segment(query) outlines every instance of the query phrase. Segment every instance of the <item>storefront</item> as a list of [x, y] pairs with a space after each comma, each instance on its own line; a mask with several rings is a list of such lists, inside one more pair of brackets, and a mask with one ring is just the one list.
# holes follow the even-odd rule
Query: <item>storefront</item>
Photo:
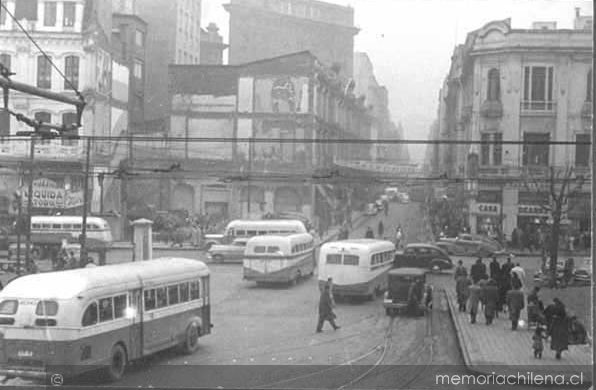
[[543, 226], [547, 224], [549, 218], [549, 214], [542, 206], [530, 205], [519, 205], [517, 212], [517, 227], [523, 231], [529, 231], [534, 230], [541, 226]]
[[485, 234], [491, 236], [499, 236], [501, 229], [500, 225], [501, 213], [501, 205], [494, 203], [472, 203], [470, 209], [472, 233], [481, 234]]

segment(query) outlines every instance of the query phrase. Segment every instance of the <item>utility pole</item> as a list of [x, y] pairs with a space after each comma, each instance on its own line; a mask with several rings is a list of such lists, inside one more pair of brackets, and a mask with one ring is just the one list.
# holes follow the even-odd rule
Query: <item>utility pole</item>
[[252, 137], [249, 139], [248, 152], [248, 175], [247, 184], [248, 182], [247, 191], [247, 209], [248, 217], [250, 220], [251, 208], [251, 181], [250, 177], [252, 169], [253, 149], [253, 141], [252, 143], [253, 138]]
[[500, 223], [500, 237], [501, 243], [503, 246], [506, 244], [506, 240], [504, 238], [504, 209], [503, 211], [504, 205], [504, 184], [502, 181], [500, 187], [501, 192], [500, 199], [500, 215], [499, 219]]
[[25, 269], [29, 272], [31, 264], [31, 224], [32, 204], [33, 192], [34, 170], [34, 162], [35, 142], [36, 138], [33, 134], [30, 139], [30, 148], [29, 171], [28, 196], [27, 212], [26, 235], [26, 252]]
[[17, 266], [17, 270], [16, 274], [20, 276], [21, 270], [21, 231], [20, 231], [22, 215], [22, 193], [19, 188], [19, 190], [15, 191], [15, 204], [17, 208], [17, 222], [15, 226], [16, 227], [17, 243], [16, 256]]
[[87, 259], [86, 235], [87, 229], [87, 223], [89, 188], [89, 182], [88, 184], [90, 166], [91, 144], [91, 138], [88, 138], [86, 145], [86, 161], [84, 181], [83, 213], [82, 218], [82, 232], [79, 238], [80, 242], [80, 257], [81, 265], [86, 265]]

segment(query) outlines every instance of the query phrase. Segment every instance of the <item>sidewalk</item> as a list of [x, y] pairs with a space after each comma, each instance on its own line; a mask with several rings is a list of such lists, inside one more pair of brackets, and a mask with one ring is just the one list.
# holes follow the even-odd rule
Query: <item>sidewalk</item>
[[[565, 375], [567, 380], [569, 376], [583, 374], [583, 384], [590, 385], [592, 378], [592, 345], [575, 345], [569, 346], [569, 350], [563, 353], [563, 360], [555, 360], [554, 351], [550, 351], [550, 340], [545, 341], [543, 359], [534, 359], [532, 347], [532, 337], [533, 331], [526, 328], [515, 331], [511, 331], [511, 323], [508, 317], [501, 314], [490, 327], [485, 324], [483, 312], [479, 313], [477, 324], [471, 324], [469, 314], [458, 312], [455, 288], [455, 282], [451, 281], [445, 289], [448, 303], [465, 363], [468, 369], [477, 374], [496, 374], [515, 375], [519, 373], [523, 375], [530, 372], [534, 375]], [[525, 310], [521, 313], [521, 319], [527, 321], [527, 314]]]

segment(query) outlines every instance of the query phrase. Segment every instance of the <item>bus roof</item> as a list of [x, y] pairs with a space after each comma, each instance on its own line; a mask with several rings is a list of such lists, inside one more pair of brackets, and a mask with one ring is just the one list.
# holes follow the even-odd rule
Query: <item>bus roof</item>
[[343, 248], [347, 249], [366, 250], [377, 250], [381, 249], [390, 250], [394, 250], [395, 246], [392, 242], [383, 240], [369, 239], [353, 239], [351, 240], [346, 240], [329, 242], [322, 245], [321, 250], [339, 249]]
[[127, 285], [140, 287], [141, 282], [167, 277], [168, 275], [186, 277], [193, 271], [203, 276], [209, 275], [209, 269], [203, 262], [191, 259], [177, 258], [162, 258], [160, 259], [71, 270], [28, 275], [12, 280], [0, 293], [0, 297], [54, 299], [67, 299], [80, 296], [87, 291], [103, 287], [114, 286], [121, 286], [124, 290]]
[[294, 225], [298, 225], [304, 227], [303, 221], [297, 220], [281, 219], [279, 220], [234, 220], [229, 223], [227, 227], [233, 227], [239, 225], [250, 225], [258, 227], [261, 226], [275, 226], [279, 225], [283, 226]]
[[289, 242], [301, 242], [312, 241], [313, 237], [308, 233], [295, 233], [297, 234], [277, 235], [262, 235], [253, 237], [248, 240], [247, 245], [270, 244], [278, 242], [282, 243]]

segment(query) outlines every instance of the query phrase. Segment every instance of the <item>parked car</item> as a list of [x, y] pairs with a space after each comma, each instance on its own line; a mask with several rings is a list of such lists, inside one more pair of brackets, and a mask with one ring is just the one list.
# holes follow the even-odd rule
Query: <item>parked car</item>
[[453, 261], [444, 250], [432, 244], [418, 243], [413, 243], [406, 245], [406, 246], [403, 252], [397, 252], [394, 261], [394, 268], [400, 268], [407, 267], [428, 269], [440, 271], [453, 268]]
[[441, 248], [451, 255], [470, 256], [481, 256], [486, 257], [495, 254], [501, 254], [505, 252], [501, 244], [495, 240], [486, 236], [467, 234], [461, 234], [453, 238], [443, 238], [434, 244]]
[[388, 187], [384, 189], [384, 194], [387, 195], [390, 201], [397, 201], [398, 199], [398, 195], [399, 191], [397, 187]]
[[233, 240], [231, 244], [225, 244], [213, 245], [208, 249], [207, 255], [212, 261], [221, 263], [225, 261], [242, 262], [247, 241], [250, 239], [248, 238], [238, 238]]
[[376, 207], [379, 212], [383, 211], [385, 207], [383, 200], [379, 199], [378, 198], [375, 202]]
[[404, 192], [402, 192], [398, 194], [398, 201], [401, 203], [408, 203], [410, 202], [410, 198], [408, 194]]
[[368, 203], [366, 207], [365, 214], [370, 216], [375, 215], [378, 213], [378, 209], [376, 204], [374, 203]]
[[422, 289], [423, 293], [419, 297], [417, 304], [417, 314], [420, 315], [425, 312], [426, 288], [426, 278], [427, 270], [416, 268], [397, 268], [389, 271], [388, 278], [387, 290], [384, 295], [383, 305], [387, 315], [398, 313], [408, 308], [411, 288], [412, 284], [419, 283], [423, 285]]

